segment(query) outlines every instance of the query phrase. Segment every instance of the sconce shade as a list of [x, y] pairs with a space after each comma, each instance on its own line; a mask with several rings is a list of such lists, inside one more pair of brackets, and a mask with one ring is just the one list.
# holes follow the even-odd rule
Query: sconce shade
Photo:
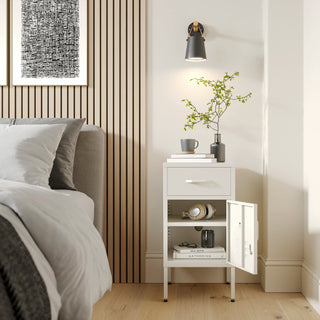
[[[203, 26], [202, 25], [195, 22], [199, 28], [195, 29], [198, 31], [193, 31], [193, 28], [194, 24], [190, 24], [189, 29], [188, 27], [189, 35], [189, 36], [187, 40], [187, 45], [185, 57], [185, 60], [190, 61], [203, 61], [207, 59], [206, 57], [206, 53], [204, 43], [205, 40], [202, 35], [203, 30]], [[200, 29], [201, 27], [201, 31], [200, 33]]]

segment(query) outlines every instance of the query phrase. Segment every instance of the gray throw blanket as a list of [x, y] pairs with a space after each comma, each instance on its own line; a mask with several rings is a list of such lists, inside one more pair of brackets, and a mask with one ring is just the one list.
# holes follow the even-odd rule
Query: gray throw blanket
[[0, 215], [0, 319], [11, 320], [11, 319], [32, 320], [51, 320], [50, 302], [45, 284], [38, 271], [29, 252], [20, 238], [13, 226], [4, 218]]

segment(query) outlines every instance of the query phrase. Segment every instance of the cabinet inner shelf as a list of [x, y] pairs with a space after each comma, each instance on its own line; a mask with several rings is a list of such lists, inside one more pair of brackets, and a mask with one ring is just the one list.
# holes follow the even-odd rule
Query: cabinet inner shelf
[[168, 219], [168, 226], [171, 227], [177, 227], [181, 226], [182, 227], [186, 227], [191, 226], [189, 227], [196, 226], [205, 226], [210, 227], [208, 226], [217, 227], [226, 227], [226, 218], [224, 217], [214, 217], [213, 219], [207, 220], [201, 220], [195, 221], [188, 219], [183, 219], [177, 216], [170, 216], [169, 214]]

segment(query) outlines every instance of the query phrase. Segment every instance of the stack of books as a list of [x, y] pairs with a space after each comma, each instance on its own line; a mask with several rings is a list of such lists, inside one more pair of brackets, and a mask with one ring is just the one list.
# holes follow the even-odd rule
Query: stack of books
[[167, 160], [168, 163], [213, 163], [217, 161], [214, 155], [213, 154], [197, 153], [192, 154], [186, 153], [178, 153], [176, 154], [172, 154]]
[[224, 248], [220, 246], [217, 246], [213, 248], [201, 248], [203, 247], [195, 248], [183, 247], [176, 245], [173, 248], [173, 258], [182, 259], [225, 259], [226, 257], [226, 253]]

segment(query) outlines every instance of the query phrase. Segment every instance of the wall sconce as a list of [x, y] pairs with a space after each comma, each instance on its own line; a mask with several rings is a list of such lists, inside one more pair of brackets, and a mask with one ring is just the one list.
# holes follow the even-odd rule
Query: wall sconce
[[206, 59], [206, 55], [204, 43], [205, 39], [204, 40], [203, 33], [204, 29], [202, 24], [196, 21], [195, 21], [188, 26], [188, 31], [187, 46], [186, 50], [185, 59], [187, 61], [205, 61]]

